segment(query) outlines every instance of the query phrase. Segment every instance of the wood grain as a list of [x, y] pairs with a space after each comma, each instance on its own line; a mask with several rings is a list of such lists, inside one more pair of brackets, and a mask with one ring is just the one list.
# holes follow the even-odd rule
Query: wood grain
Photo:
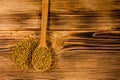
[[[1, 5], [2, 6], [0, 10], [0, 80], [120, 80], [120, 75], [119, 77], [120, 71], [120, 17], [120, 1], [118, 0], [99, 0], [101, 1], [95, 0], [51, 0], [49, 16], [49, 24], [48, 31], [53, 31], [54, 40], [53, 41], [53, 46], [57, 51], [56, 56], [58, 60], [56, 69], [52, 70], [53, 71], [45, 72], [43, 73], [32, 70], [25, 72], [20, 71], [14, 67], [14, 63], [9, 60], [5, 56], [11, 52], [9, 48], [10, 46], [14, 46], [15, 42], [17, 42], [21, 40], [27, 39], [27, 36], [34, 37], [40, 32], [41, 16], [41, 0], [36, 0], [36, 2], [31, 0], [21, 0], [21, 2], [17, 1], [18, 0], [10, 1], [8, 0], [8, 2], [1, 1], [0, 5]], [[13, 2], [18, 4], [19, 2], [20, 4], [18, 5], [12, 5]], [[9, 8], [4, 5], [6, 5], [11, 6]], [[25, 5], [21, 7], [20, 8], [21, 5]], [[5, 13], [2, 12], [5, 11]]]

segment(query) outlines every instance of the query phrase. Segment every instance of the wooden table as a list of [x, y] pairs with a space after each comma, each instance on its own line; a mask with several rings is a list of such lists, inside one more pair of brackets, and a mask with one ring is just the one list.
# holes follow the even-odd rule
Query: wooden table
[[[0, 80], [120, 80], [120, 48], [120, 8], [116, 9], [109, 6], [114, 6], [112, 1], [108, 2], [108, 1], [101, 0], [101, 2], [97, 1], [98, 0], [93, 0], [93, 2], [89, 3], [87, 1], [79, 0], [73, 1], [71, 0], [67, 1], [61, 0], [61, 2], [57, 1], [51, 1], [51, 9], [49, 17], [50, 17], [49, 22], [49, 31], [53, 31], [55, 39], [56, 45], [53, 46], [58, 50], [57, 55], [57, 60], [58, 58], [56, 70], [55, 68], [54, 70], [48, 72], [44, 72], [42, 73], [37, 71], [31, 70], [27, 72], [24, 72], [20, 71], [14, 67], [13, 68], [14, 63], [10, 61], [10, 60], [6, 58], [6, 55], [10, 53], [10, 51], [9, 47], [19, 41], [27, 38], [28, 35], [35, 38], [35, 34], [39, 33], [40, 29], [39, 26], [32, 26], [34, 25], [41, 24], [39, 23], [41, 22], [36, 20], [40, 18], [33, 14], [25, 15], [23, 10], [22, 15], [17, 13], [13, 15], [7, 15], [3, 16], [1, 15], [2, 21], [4, 18], [4, 22], [5, 24], [9, 23], [17, 25], [15, 26], [9, 27], [7, 26], [1, 27], [3, 25], [0, 25], [0, 76]], [[21, 16], [23, 20], [28, 18], [28, 20], [25, 20], [26, 23], [31, 24], [27, 26], [24, 22], [20, 22], [18, 27], [17, 23], [6, 21], [10, 19], [12, 19], [10, 21], [18, 18], [18, 21]], [[62, 42], [58, 45], [57, 42]], [[29, 16], [31, 17], [29, 21], [29, 17]], [[119, 2], [115, 2], [113, 3], [117, 3]], [[85, 4], [80, 4], [83, 3]], [[55, 6], [58, 5], [60, 6]]]

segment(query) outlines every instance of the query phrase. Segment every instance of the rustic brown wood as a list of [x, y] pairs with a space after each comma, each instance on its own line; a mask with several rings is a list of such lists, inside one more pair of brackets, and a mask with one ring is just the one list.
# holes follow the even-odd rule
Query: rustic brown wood
[[[36, 0], [36, 2], [31, 0], [13, 0], [13, 2], [11, 0], [2, 0], [0, 4], [1, 9], [0, 10], [0, 80], [50, 80], [48, 79], [55, 80], [120, 80], [120, 45], [120, 1], [118, 0], [51, 0], [50, 10], [49, 17], [49, 26], [48, 31], [53, 31], [54, 33], [54, 41], [53, 39], [54, 44], [53, 46], [57, 51], [57, 58], [58, 60], [56, 69], [55, 69], [51, 71], [42, 73], [37, 71], [31, 70], [27, 72], [24, 72], [20, 71], [14, 67], [13, 68], [14, 63], [9, 60], [9, 59], [5, 56], [11, 52], [9, 48], [10, 46], [14, 46], [15, 42], [17, 42], [21, 40], [27, 39], [27, 36], [34, 37], [39, 33], [40, 29], [41, 20], [40, 16], [41, 16], [40, 8], [36, 7], [36, 5], [40, 7], [41, 5], [41, 0]], [[26, 5], [29, 3], [30, 7]], [[17, 4], [13, 4], [14, 1]], [[37, 4], [35, 5], [33, 7], [33, 4]], [[10, 6], [9, 8], [6, 6]]]

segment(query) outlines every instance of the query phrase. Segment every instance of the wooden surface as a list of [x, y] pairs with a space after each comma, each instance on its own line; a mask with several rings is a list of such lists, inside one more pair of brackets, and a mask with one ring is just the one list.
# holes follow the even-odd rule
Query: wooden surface
[[[49, 26], [48, 30], [54, 32], [54, 42], [53, 40], [54, 45], [53, 47], [58, 50], [57, 51], [57, 59], [58, 57], [57, 66], [55, 70], [51, 71], [42, 73], [37, 71], [31, 70], [27, 72], [23, 72], [18, 70], [14, 67], [12, 66], [15, 64], [5, 57], [5, 56], [10, 53], [10, 51], [9, 47], [14, 45], [15, 43], [16, 42], [28, 38], [25, 36], [35, 37], [35, 34], [39, 33], [40, 29], [41, 19], [41, 9], [39, 5], [42, 3], [38, 0], [35, 2], [31, 0], [31, 2], [26, 0], [19, 0], [21, 1], [16, 0], [10, 1], [12, 0], [2, 0], [0, 4], [1, 9], [0, 10], [0, 80], [120, 80], [120, 25], [120, 1], [118, 0], [99, 0], [101, 1], [95, 0], [51, 0], [49, 20]], [[15, 4], [12, 3], [17, 3]]]

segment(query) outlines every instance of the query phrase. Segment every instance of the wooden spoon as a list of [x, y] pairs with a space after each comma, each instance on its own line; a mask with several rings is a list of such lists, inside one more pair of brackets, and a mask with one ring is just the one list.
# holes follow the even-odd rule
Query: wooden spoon
[[52, 61], [51, 57], [52, 59], [51, 54], [51, 52], [48, 48], [46, 42], [47, 29], [48, 19], [48, 14], [49, 4], [49, 0], [42, 0], [42, 16], [41, 31], [40, 35], [41, 33], [41, 35], [38, 47], [37, 47], [33, 53], [32, 58], [32, 62], [33, 68], [37, 70], [38, 71], [45, 71], [49, 69], [51, 65], [51, 59]]

